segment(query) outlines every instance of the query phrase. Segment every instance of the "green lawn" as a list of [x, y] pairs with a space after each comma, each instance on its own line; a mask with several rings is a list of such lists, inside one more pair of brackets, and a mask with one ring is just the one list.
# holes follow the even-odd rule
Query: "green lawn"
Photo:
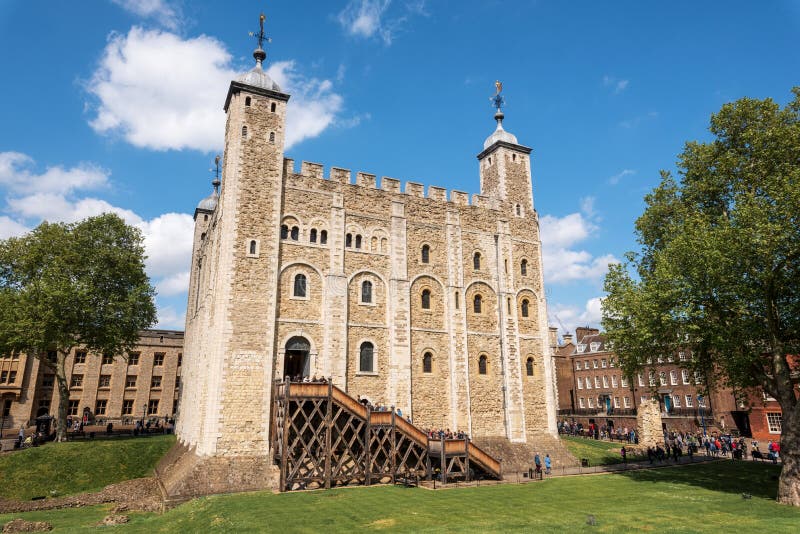
[[[619, 452], [624, 443], [620, 442], [609, 442], [585, 438], [568, 436], [561, 436], [561, 439], [576, 459], [588, 458], [591, 466], [622, 463], [622, 458]], [[628, 454], [628, 461], [632, 461], [638, 459]]]
[[[432, 532], [581, 531], [622, 532], [636, 530], [663, 532], [796, 532], [800, 521], [800, 510], [779, 505], [774, 500], [779, 470], [773, 465], [726, 461], [692, 466], [632, 471], [622, 474], [557, 478], [521, 485], [504, 485], [436, 491], [388, 486], [277, 494], [266, 492], [218, 496], [194, 500], [162, 514], [135, 514], [128, 525], [116, 528], [128, 532], [354, 532], [384, 529], [405, 532]], [[31, 519], [52, 521], [57, 530], [74, 532], [91, 530], [108, 507], [93, 507], [80, 511], [70, 510], [0, 516], [0, 524], [19, 516]], [[587, 517], [593, 515], [597, 525], [587, 526]], [[752, 499], [742, 499], [741, 492], [751, 493]]]
[[38, 447], [0, 456], [0, 497], [21, 500], [27, 500], [37, 496], [65, 495], [102, 489], [106, 485], [124, 480], [151, 475], [156, 463], [175, 441], [174, 435], [156, 435], [147, 437], [103, 439], [62, 443], [51, 443]]

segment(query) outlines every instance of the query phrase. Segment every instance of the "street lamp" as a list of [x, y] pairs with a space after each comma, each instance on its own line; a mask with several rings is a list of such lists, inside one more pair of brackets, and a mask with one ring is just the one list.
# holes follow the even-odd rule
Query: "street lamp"
[[143, 404], [143, 409], [141, 422], [142, 430], [144, 429], [145, 418], [146, 414], [147, 404]]
[[705, 437], [707, 436], [705, 419], [704, 414], [704, 399], [702, 395], [698, 395], [697, 398], [701, 418], [701, 422], [703, 429], [703, 436]]

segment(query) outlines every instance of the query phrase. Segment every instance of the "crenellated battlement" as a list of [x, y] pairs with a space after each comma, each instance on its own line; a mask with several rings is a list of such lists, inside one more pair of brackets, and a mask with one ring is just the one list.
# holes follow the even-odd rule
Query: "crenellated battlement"
[[417, 182], [407, 181], [403, 184], [401, 180], [384, 176], [378, 181], [377, 175], [359, 171], [353, 176], [352, 170], [335, 167], [330, 167], [328, 176], [325, 176], [325, 169], [322, 164], [306, 161], [302, 161], [300, 165], [300, 173], [296, 172], [294, 159], [284, 157], [284, 176], [299, 175], [305, 177], [370, 189], [380, 190], [396, 194], [404, 194], [412, 197], [428, 199], [453, 204], [459, 206], [473, 206], [486, 209], [496, 210], [500, 209], [500, 199], [478, 194], [470, 194], [466, 192], [455, 190], [450, 191], [437, 186], [428, 186], [426, 191], [425, 185]]

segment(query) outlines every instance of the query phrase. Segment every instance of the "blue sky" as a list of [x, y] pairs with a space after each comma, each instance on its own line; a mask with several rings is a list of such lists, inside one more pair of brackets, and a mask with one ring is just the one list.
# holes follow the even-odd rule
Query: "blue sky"
[[291, 93], [287, 157], [475, 193], [479, 189], [476, 157], [494, 126], [489, 100], [496, 79], [503, 81], [507, 105], [504, 126], [533, 150], [534, 204], [540, 215], [545, 252], [545, 277], [551, 321], [571, 329], [580, 324], [598, 324], [605, 266], [635, 247], [632, 224], [643, 208], [643, 195], [657, 184], [659, 169], [672, 169], [685, 140], [706, 139], [709, 116], [724, 103], [745, 96], [788, 101], [791, 86], [800, 84], [800, 1], [602, 2], [427, 0], [272, 1], [93, 0], [51, 3], [3, 0], [0, 4], [0, 213], [0, 238], [20, 234], [43, 220], [73, 220], [112, 210], [145, 232], [149, 272], [157, 288], [160, 326], [182, 329], [194, 207], [211, 189], [209, 168], [222, 143], [224, 118], [222, 107], [230, 78], [252, 66], [253, 41], [246, 33], [258, 29], [258, 13], [267, 13], [269, 72]]

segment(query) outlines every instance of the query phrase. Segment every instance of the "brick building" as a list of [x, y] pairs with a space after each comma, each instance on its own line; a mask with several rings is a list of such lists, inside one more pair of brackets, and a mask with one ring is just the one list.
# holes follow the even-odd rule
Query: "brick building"
[[590, 328], [577, 328], [574, 345], [569, 335], [564, 337], [564, 342], [557, 350], [561, 360], [558, 365], [564, 372], [558, 373], [559, 417], [584, 423], [594, 422], [599, 425], [635, 428], [637, 407], [643, 403], [653, 399], [658, 401], [663, 427], [668, 430], [697, 431], [705, 424], [707, 430], [723, 431], [736, 430], [743, 435], [751, 435], [746, 405], [737, 402], [731, 390], [725, 387], [711, 387], [709, 393], [705, 393], [706, 377], [692, 373], [680, 365], [692, 357], [690, 350], [683, 351], [670, 358], [649, 359], [643, 371], [627, 378], [618, 364], [616, 356], [599, 330]]
[[[65, 365], [69, 392], [69, 415], [80, 416], [87, 410], [98, 419], [117, 421], [146, 417], [172, 417], [178, 412], [183, 345], [183, 332], [166, 330], [146, 330], [141, 332], [139, 344], [124, 357], [90, 353], [78, 346], [67, 357]], [[3, 429], [18, 429], [20, 425], [32, 424], [36, 417], [44, 415], [56, 415], [59, 398], [59, 393], [53, 370], [36, 358], [23, 354], [0, 357], [0, 420]]]
[[555, 436], [555, 379], [547, 324], [538, 217], [533, 205], [530, 150], [504, 129], [499, 104], [495, 126], [477, 155], [481, 194], [473, 195], [414, 183], [358, 172], [353, 182], [351, 171], [303, 161], [299, 170], [284, 153], [286, 107], [290, 97], [261, 68], [266, 55], [260, 47], [255, 51], [256, 67], [232, 82], [223, 106], [227, 116], [221, 186], [215, 179], [213, 194], [197, 206], [187, 320], [182, 411], [176, 431], [188, 455], [181, 476], [188, 478], [223, 467], [227, 477], [213, 491], [223, 491], [235, 476], [240, 488], [268, 486], [273, 382], [285, 376], [326, 376], [349, 394], [400, 409], [420, 426], [462, 429], [474, 437], [499, 438], [518, 445]]

